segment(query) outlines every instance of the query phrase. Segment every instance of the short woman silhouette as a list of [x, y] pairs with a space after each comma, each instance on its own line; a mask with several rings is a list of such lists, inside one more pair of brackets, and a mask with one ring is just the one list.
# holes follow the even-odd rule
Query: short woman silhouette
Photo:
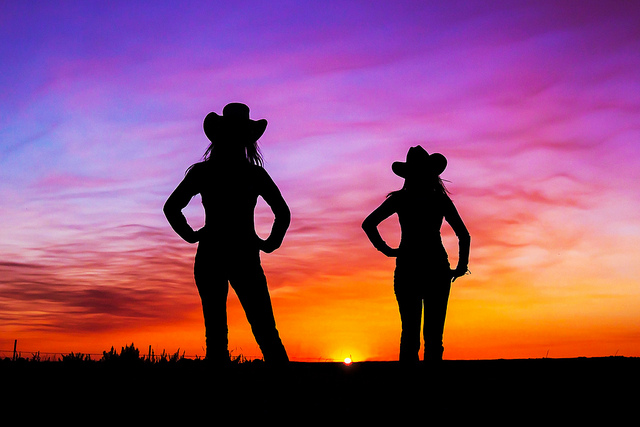
[[[164, 212], [170, 224], [179, 236], [189, 243], [199, 242], [194, 265], [195, 282], [202, 302], [206, 339], [206, 359], [224, 363], [229, 362], [226, 302], [229, 282], [235, 291], [244, 310], [265, 361], [271, 363], [288, 362], [288, 357], [277, 330], [266, 279], [260, 261], [260, 250], [269, 253], [280, 247], [290, 222], [290, 211], [278, 188], [263, 167], [257, 141], [266, 129], [267, 120], [250, 120], [248, 106], [232, 102], [224, 107], [222, 116], [212, 112], [205, 117], [203, 129], [211, 143], [205, 153], [204, 160], [191, 166], [183, 180], [169, 197], [164, 206]], [[260, 239], [254, 228], [254, 212], [259, 195], [271, 208], [274, 214], [274, 221], [269, 237], [265, 240]], [[197, 231], [193, 230], [181, 212], [195, 194], [200, 194], [205, 213], [205, 225]]]
[[[443, 353], [443, 333], [451, 282], [466, 273], [469, 258], [470, 236], [447, 191], [439, 176], [446, 169], [447, 159], [439, 153], [429, 155], [420, 145], [409, 149], [405, 162], [396, 162], [391, 166], [394, 173], [406, 179], [402, 189], [389, 194], [385, 201], [364, 220], [362, 226], [373, 246], [388, 257], [396, 257], [396, 267], [394, 275], [394, 289], [400, 312], [402, 329], [400, 344], [400, 362], [413, 362], [419, 361], [421, 319], [424, 304], [424, 361], [441, 361]], [[451, 270], [447, 254], [439, 234], [444, 217], [451, 226], [459, 240], [459, 261], [455, 270]], [[400, 247], [394, 250], [382, 238], [377, 228], [380, 223], [394, 213], [398, 215], [401, 231]]]

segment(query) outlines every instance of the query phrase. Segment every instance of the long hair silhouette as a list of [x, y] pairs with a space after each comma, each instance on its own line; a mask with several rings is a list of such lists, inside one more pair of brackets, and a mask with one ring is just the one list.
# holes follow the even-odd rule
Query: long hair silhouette
[[[419, 360], [421, 322], [424, 308], [424, 361], [442, 360], [443, 350], [443, 332], [451, 283], [468, 271], [470, 236], [452, 201], [440, 175], [447, 166], [447, 159], [439, 153], [429, 155], [420, 145], [409, 149], [406, 162], [394, 162], [391, 169], [405, 180], [401, 189], [388, 194], [384, 202], [363, 221], [362, 227], [374, 247], [387, 256], [396, 258], [396, 268], [394, 274], [394, 290], [398, 304], [402, 327], [400, 343], [400, 361], [413, 363]], [[459, 240], [459, 258], [457, 267], [452, 270], [440, 234], [443, 218], [450, 224]], [[401, 240], [399, 248], [392, 248], [384, 241], [377, 228], [380, 223], [395, 213], [398, 215], [401, 231]]]
[[[206, 342], [206, 359], [227, 364], [229, 360], [226, 302], [229, 284], [233, 287], [243, 307], [265, 361], [272, 363], [288, 362], [288, 357], [277, 330], [266, 279], [260, 261], [260, 251], [270, 253], [280, 247], [290, 223], [290, 211], [278, 188], [262, 165], [262, 158], [257, 141], [266, 129], [267, 120], [250, 120], [248, 106], [238, 103], [225, 105], [222, 116], [212, 112], [206, 116], [203, 125], [204, 131], [210, 142], [202, 161], [189, 167], [184, 178], [165, 203], [164, 212], [174, 231], [188, 243], [199, 243], [193, 268], [196, 285], [202, 301]], [[256, 234], [254, 223], [254, 212], [258, 197], [262, 197], [275, 214], [270, 235], [264, 241]], [[205, 225], [197, 231], [193, 230], [181, 212], [195, 194], [200, 194], [205, 212]]]

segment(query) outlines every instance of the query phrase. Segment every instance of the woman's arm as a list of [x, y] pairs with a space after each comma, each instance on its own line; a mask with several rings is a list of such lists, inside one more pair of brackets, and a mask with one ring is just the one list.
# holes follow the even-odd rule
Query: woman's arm
[[445, 211], [445, 218], [452, 228], [458, 239], [459, 247], [459, 255], [457, 267], [453, 272], [453, 280], [466, 274], [468, 269], [470, 246], [470, 235], [455, 206], [451, 200], [449, 200], [447, 209]]
[[362, 223], [362, 228], [373, 245], [378, 251], [389, 257], [394, 257], [398, 255], [398, 249], [391, 248], [382, 238], [377, 227], [381, 222], [396, 212], [392, 198], [387, 198], [384, 202], [369, 215]]
[[290, 210], [283, 197], [279, 189], [267, 172], [263, 170], [264, 171], [261, 195], [265, 201], [270, 207], [274, 215], [274, 220], [270, 234], [267, 239], [262, 242], [260, 249], [267, 253], [271, 253], [280, 247], [282, 243], [291, 220], [291, 215]]
[[199, 239], [197, 234], [188, 223], [181, 210], [186, 207], [190, 201], [198, 192], [195, 185], [195, 180], [192, 169], [172, 193], [164, 204], [163, 211], [169, 223], [173, 229], [181, 238], [189, 243], [196, 243]]

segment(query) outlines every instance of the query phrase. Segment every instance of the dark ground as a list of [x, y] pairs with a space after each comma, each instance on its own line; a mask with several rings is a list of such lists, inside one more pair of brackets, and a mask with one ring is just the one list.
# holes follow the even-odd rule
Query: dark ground
[[361, 362], [346, 366], [340, 363], [291, 363], [287, 368], [273, 368], [258, 362], [240, 364], [224, 369], [216, 369], [199, 360], [184, 360], [166, 364], [84, 362], [72, 363], [59, 362], [0, 361], [0, 387], [6, 398], [0, 399], [4, 415], [19, 414], [15, 422], [46, 421], [135, 423], [216, 425], [221, 424], [247, 425], [264, 420], [280, 421], [288, 425], [347, 424], [351, 425], [400, 423], [435, 424], [486, 421], [514, 425], [537, 423], [544, 425], [615, 424], [634, 425], [637, 421], [636, 407], [639, 403], [640, 358], [608, 357], [603, 358], [445, 361], [438, 365], [404, 368], [396, 362]]

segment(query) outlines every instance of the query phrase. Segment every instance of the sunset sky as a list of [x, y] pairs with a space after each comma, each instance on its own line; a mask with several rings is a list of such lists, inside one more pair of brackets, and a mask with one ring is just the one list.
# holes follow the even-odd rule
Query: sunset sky
[[[201, 125], [206, 114], [236, 100], [250, 105], [252, 118], [270, 121], [260, 142], [266, 169], [279, 186], [292, 211], [292, 223], [281, 250], [262, 256], [280, 334], [292, 360], [398, 360], [400, 321], [393, 292], [394, 261], [373, 249], [360, 226], [363, 219], [403, 182], [390, 169], [414, 144], [445, 155], [450, 164], [442, 175], [472, 236], [470, 274], [453, 283], [445, 332], [445, 359], [640, 356], [640, 3], [632, 1], [255, 1], [217, 1], [1, 2], [0, 11], [0, 350], [32, 351], [97, 353], [133, 343], [142, 350], [204, 356], [204, 330], [200, 302], [193, 279], [194, 246], [184, 242], [171, 230], [162, 212], [163, 204], [191, 164], [200, 160], [208, 144]], [[229, 346], [235, 356], [262, 357], [233, 292], [229, 293]], [[273, 218], [262, 200], [256, 212], [258, 232], [265, 238]], [[196, 197], [185, 211], [194, 228], [204, 224], [200, 199]], [[400, 239], [396, 216], [381, 225], [383, 236], [394, 246]], [[445, 223], [443, 237], [453, 265], [457, 261], [457, 240]]]

